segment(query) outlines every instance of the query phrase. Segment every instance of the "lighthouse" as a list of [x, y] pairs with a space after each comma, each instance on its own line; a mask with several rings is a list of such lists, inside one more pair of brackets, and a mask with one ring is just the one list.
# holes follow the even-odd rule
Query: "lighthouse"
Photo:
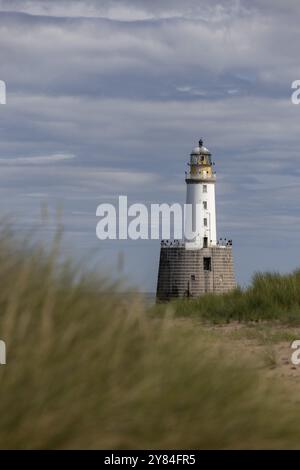
[[186, 249], [206, 248], [217, 244], [216, 227], [215, 189], [216, 178], [213, 169], [211, 154], [207, 148], [203, 146], [203, 141], [200, 140], [198, 146], [193, 149], [191, 153], [185, 180], [187, 185], [186, 202], [185, 235], [185, 245]]
[[234, 289], [236, 285], [233, 262], [232, 245], [232, 240], [226, 238], [218, 240], [216, 228], [216, 204], [215, 197], [216, 175], [214, 171], [214, 165], [210, 151], [204, 146], [202, 138], [190, 154], [185, 180], [186, 185], [185, 231], [183, 240], [163, 240], [161, 244], [156, 297], [160, 301], [186, 297], [199, 297], [206, 293], [223, 293]]

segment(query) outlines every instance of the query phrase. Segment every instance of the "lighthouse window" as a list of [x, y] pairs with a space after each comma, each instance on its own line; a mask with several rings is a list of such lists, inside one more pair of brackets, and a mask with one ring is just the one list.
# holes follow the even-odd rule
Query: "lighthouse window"
[[203, 185], [203, 193], [207, 193], [207, 185]]
[[207, 227], [207, 218], [204, 218], [203, 221], [205, 227]]
[[207, 201], [203, 201], [203, 207], [205, 211], [207, 208]]
[[211, 271], [211, 257], [204, 257], [203, 260], [203, 267], [204, 271]]

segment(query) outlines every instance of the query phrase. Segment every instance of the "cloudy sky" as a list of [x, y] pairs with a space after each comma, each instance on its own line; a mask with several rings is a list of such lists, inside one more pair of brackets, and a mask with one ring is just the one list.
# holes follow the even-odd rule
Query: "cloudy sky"
[[[35, 225], [47, 243], [55, 227], [55, 213], [60, 207], [65, 228], [64, 252], [79, 258], [84, 265], [116, 272], [122, 252], [125, 260], [124, 275], [142, 290], [155, 291], [160, 243], [140, 241], [99, 242], [96, 238], [96, 207], [102, 202], [114, 202], [119, 194], [127, 194], [130, 202], [185, 202], [184, 172], [189, 153], [199, 138], [203, 137], [216, 162], [218, 235], [233, 239], [237, 279], [242, 284], [248, 283], [254, 271], [271, 269], [283, 272], [300, 266], [300, 162], [299, 143], [300, 106], [291, 103], [291, 83], [300, 77], [299, 48], [300, 37], [299, 20], [300, 9], [298, 0], [219, 0], [151, 0], [73, 0], [0, 0], [0, 78], [7, 84], [7, 104], [0, 107], [0, 215], [9, 214], [19, 234], [25, 233]], [[42, 205], [47, 205], [52, 218], [47, 224], [41, 221], [40, 213]]]

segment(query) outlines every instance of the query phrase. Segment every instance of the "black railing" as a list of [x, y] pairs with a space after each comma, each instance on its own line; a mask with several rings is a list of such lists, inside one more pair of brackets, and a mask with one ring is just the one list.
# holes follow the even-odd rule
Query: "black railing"
[[161, 246], [164, 247], [172, 247], [176, 248], [180, 247], [184, 247], [185, 245], [183, 240], [173, 239], [164, 239], [162, 240], [161, 241]]
[[217, 242], [217, 245], [220, 246], [232, 246], [233, 243], [231, 239], [229, 239], [223, 238], [225, 239], [220, 238]]
[[[171, 247], [176, 248], [181, 247], [185, 247], [185, 243], [183, 240], [173, 239], [165, 239], [161, 240], [161, 247]], [[233, 242], [232, 243], [232, 239], [220, 238], [217, 242], [217, 246], [228, 247], [232, 246]], [[210, 244], [209, 243], [207, 247], [209, 247], [212, 245]]]

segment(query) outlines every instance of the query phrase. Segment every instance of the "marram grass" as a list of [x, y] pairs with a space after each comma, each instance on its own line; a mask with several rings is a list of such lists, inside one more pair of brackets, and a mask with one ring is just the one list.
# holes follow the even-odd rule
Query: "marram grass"
[[[229, 322], [234, 320], [241, 321], [262, 321], [269, 320], [282, 322], [296, 325], [300, 324], [300, 269], [290, 274], [284, 275], [276, 273], [258, 273], [253, 276], [252, 282], [249, 287], [244, 289], [238, 288], [230, 292], [223, 294], [206, 294], [197, 299], [190, 299], [176, 300], [171, 303], [175, 315], [181, 317], [181, 316], [196, 317], [211, 322], [220, 323]], [[155, 314], [163, 313], [166, 307], [158, 305], [153, 309]]]
[[113, 294], [113, 287], [102, 278], [93, 274], [79, 279], [70, 264], [57, 263], [55, 243], [49, 255], [41, 248], [35, 249], [16, 247], [16, 241], [4, 236], [0, 242], [0, 337], [7, 343], [7, 364], [0, 367], [0, 449], [37, 449], [99, 448], [120, 449], [146, 448], [150, 449], [259, 448], [300, 447], [299, 411], [282, 398], [282, 391], [265, 380], [252, 363], [242, 362], [210, 338], [190, 321], [178, 321], [170, 314], [168, 306], [164, 306], [165, 314], [156, 319], [148, 315], [141, 300], [133, 297], [122, 300]]

